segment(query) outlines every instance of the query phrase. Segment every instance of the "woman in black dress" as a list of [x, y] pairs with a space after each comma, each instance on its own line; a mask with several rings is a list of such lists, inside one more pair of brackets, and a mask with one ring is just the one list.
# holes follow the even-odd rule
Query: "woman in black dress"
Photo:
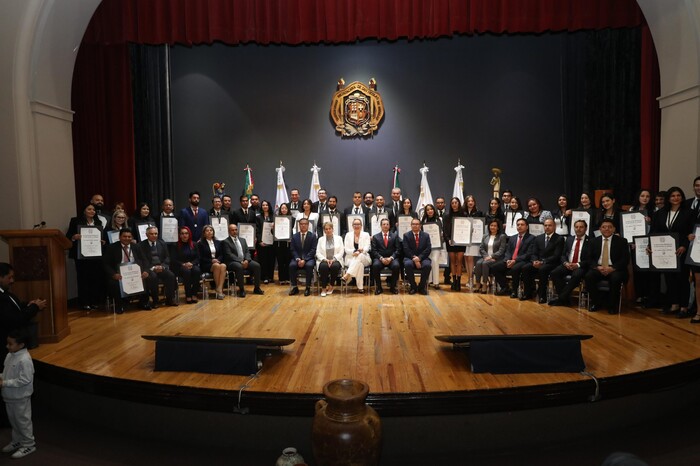
[[466, 214], [463, 209], [459, 198], [453, 197], [450, 202], [449, 210], [445, 215], [443, 219], [443, 229], [444, 239], [449, 257], [450, 269], [452, 277], [452, 284], [451, 289], [454, 291], [460, 291], [461, 285], [462, 265], [466, 248], [465, 246], [457, 246], [452, 239], [452, 226], [453, 218], [466, 217]]
[[173, 253], [172, 264], [173, 272], [183, 280], [186, 299], [187, 304], [198, 303], [197, 296], [202, 273], [200, 267], [200, 260], [198, 251], [193, 243], [191, 230], [186, 226], [181, 226], [178, 231], [178, 241]]

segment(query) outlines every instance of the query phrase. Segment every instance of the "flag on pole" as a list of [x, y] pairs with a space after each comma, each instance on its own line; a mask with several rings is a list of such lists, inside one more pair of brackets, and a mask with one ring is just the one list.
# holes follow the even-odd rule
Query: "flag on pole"
[[398, 163], [394, 166], [393, 173], [393, 180], [392, 189], [397, 188], [401, 189], [400, 188], [400, 184], [399, 177], [401, 170], [398, 165]]
[[464, 185], [462, 171], [465, 167], [462, 165], [460, 160], [458, 160], [458, 165], [454, 169], [456, 173], [455, 181], [453, 191], [453, 196], [459, 199], [462, 204], [464, 203], [464, 197], [463, 193], [464, 189]]
[[245, 180], [244, 184], [243, 195], [246, 195], [249, 199], [253, 193], [254, 187], [254, 183], [252, 175], [252, 170], [247, 163], [244, 170], [245, 174]]
[[424, 209], [427, 204], [433, 204], [433, 200], [427, 178], [427, 174], [429, 170], [424, 161], [423, 167], [419, 170], [421, 174], [420, 193], [419, 198], [417, 202], [417, 208], [416, 210], [419, 216], [422, 217]]
[[313, 167], [311, 168], [312, 176], [309, 198], [312, 202], [319, 202], [318, 196], [318, 192], [321, 187], [319, 177], [319, 171], [322, 169], [314, 163]]
[[289, 199], [287, 194], [286, 187], [283, 174], [285, 170], [284, 166], [282, 165], [282, 161], [280, 161], [280, 167], [275, 169], [277, 173], [277, 183], [275, 205], [275, 210], [279, 209], [280, 206], [285, 203], [289, 203]]

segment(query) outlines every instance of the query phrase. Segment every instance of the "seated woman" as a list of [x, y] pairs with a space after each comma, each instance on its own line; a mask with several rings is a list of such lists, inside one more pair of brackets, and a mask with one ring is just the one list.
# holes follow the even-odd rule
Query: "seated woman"
[[616, 199], [612, 193], [605, 193], [601, 198], [601, 209], [597, 216], [596, 229], [599, 227], [603, 220], [607, 219], [612, 221], [615, 228], [616, 233], [620, 234], [620, 211], [616, 203]]
[[171, 262], [173, 271], [177, 276], [181, 277], [184, 285], [186, 299], [186, 303], [190, 304], [198, 302], [196, 295], [198, 291], [201, 278], [201, 271], [199, 265], [200, 261], [198, 252], [192, 240], [192, 235], [188, 226], [179, 227], [178, 234], [178, 241], [174, 250]]
[[[441, 248], [439, 244], [432, 246], [430, 255], [430, 259], [432, 263], [430, 278], [430, 282], [435, 289], [439, 289], [440, 274], [439, 259]], [[427, 204], [424, 209], [423, 217], [420, 224], [424, 225], [428, 223], [437, 223], [442, 229], [442, 221], [437, 214], [435, 207], [431, 204]]]
[[317, 268], [321, 287], [321, 298], [333, 293], [333, 286], [343, 265], [343, 257], [345, 253], [343, 239], [339, 236], [334, 234], [333, 224], [330, 221], [323, 224], [323, 235], [319, 237], [317, 244], [316, 253]]
[[512, 236], [517, 234], [517, 220], [524, 217], [524, 213], [522, 210], [521, 200], [517, 197], [513, 196], [510, 202], [510, 206], [509, 210], [505, 214], [504, 231], [507, 236]]
[[215, 284], [216, 299], [223, 300], [224, 298], [223, 288], [227, 275], [227, 268], [223, 261], [223, 254], [220, 241], [215, 239], [215, 233], [214, 228], [210, 225], [204, 225], [202, 232], [202, 236], [197, 244], [197, 248], [201, 273], [211, 273]]
[[496, 263], [503, 260], [508, 239], [506, 235], [501, 233], [502, 225], [498, 219], [494, 219], [489, 222], [487, 226], [489, 234], [484, 236], [479, 247], [480, 257], [476, 264], [474, 293], [481, 291], [482, 294], [487, 293], [491, 266]]
[[319, 214], [315, 212], [312, 212], [312, 208], [313, 202], [309, 199], [304, 199], [302, 202], [300, 211], [296, 213], [295, 218], [294, 232], [296, 233], [298, 231], [297, 224], [300, 219], [304, 218], [309, 220], [309, 231], [316, 233], [319, 219]]
[[351, 278], [355, 278], [357, 287], [359, 293], [364, 293], [363, 283], [364, 275], [364, 269], [371, 264], [371, 259], [369, 253], [371, 242], [370, 234], [362, 230], [362, 223], [359, 219], [355, 219], [352, 223], [353, 231], [346, 233], [344, 244], [347, 269], [341, 280], [348, 282]]
[[568, 236], [571, 231], [571, 210], [569, 206], [567, 195], [561, 194], [557, 200], [557, 208], [551, 213], [555, 222], [555, 233], [562, 236]]

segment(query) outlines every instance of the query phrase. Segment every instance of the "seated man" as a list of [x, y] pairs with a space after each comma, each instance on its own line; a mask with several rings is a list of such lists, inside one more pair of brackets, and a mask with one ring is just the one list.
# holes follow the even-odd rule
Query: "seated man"
[[237, 294], [240, 298], [246, 296], [244, 285], [245, 270], [249, 270], [253, 274], [254, 282], [254, 294], [262, 295], [264, 293], [260, 286], [261, 267], [257, 262], [252, 260], [247, 243], [244, 238], [238, 238], [238, 228], [236, 224], [230, 224], [228, 228], [229, 237], [221, 242], [223, 256], [224, 262], [227, 266], [227, 270], [235, 273], [236, 279], [239, 289]]
[[[531, 253], [531, 248], [534, 241], [534, 236], [530, 235], [527, 220], [520, 218], [516, 222], [517, 233], [509, 238], [505, 253], [504, 260], [496, 263], [490, 268], [500, 289], [496, 294], [499, 295], [506, 295], [510, 294], [510, 298], [517, 298], [519, 285], [523, 268], [529, 261]], [[512, 281], [512, 289], [507, 286], [506, 276], [509, 271], [511, 273]]]
[[612, 220], [605, 218], [598, 229], [602, 235], [592, 240], [586, 261], [589, 269], [585, 277], [585, 283], [591, 299], [590, 311], [594, 312], [604, 307], [598, 285], [603, 280], [609, 281], [610, 293], [605, 306], [610, 314], [617, 314], [621, 285], [628, 279], [627, 268], [629, 261], [629, 246], [625, 239], [615, 235], [615, 227]]
[[[404, 266], [406, 278], [410, 285], [410, 289], [409, 294], [414, 294], [418, 291], [423, 295], [427, 295], [427, 283], [431, 270], [431, 261], [429, 257], [432, 248], [429, 235], [421, 230], [421, 225], [420, 220], [414, 218], [411, 222], [411, 231], [404, 234], [402, 245], [404, 258]], [[421, 271], [420, 283], [416, 286], [414, 274], [416, 269]]]
[[300, 270], [305, 270], [305, 282], [306, 286], [304, 296], [309, 296], [311, 292], [311, 285], [313, 277], [313, 271], [315, 264], [315, 258], [318, 240], [315, 234], [309, 231], [309, 220], [305, 218], [301, 218], [298, 222], [299, 231], [292, 236], [290, 244], [292, 259], [289, 265], [289, 271], [292, 289], [290, 290], [289, 295], [295, 295], [299, 293], [297, 285], [297, 275]]
[[[120, 281], [122, 278], [119, 267], [122, 263], [136, 263], [141, 267], [142, 273], [141, 275], [144, 280], [144, 289], [148, 289], [146, 279], [150, 276], [145, 269], [145, 262], [142, 256], [141, 250], [137, 245], [132, 244], [133, 236], [131, 229], [127, 228], [122, 228], [119, 233], [119, 241], [109, 245], [106, 249], [103, 255], [103, 267], [108, 278], [108, 288], [109, 294], [115, 301], [115, 313], [122, 314], [127, 304], [127, 298], [121, 298]], [[141, 307], [146, 310], [153, 309], [148, 302], [148, 295], [144, 294], [140, 301]]]
[[555, 232], [555, 223], [553, 219], [549, 218], [543, 222], [545, 232], [535, 238], [529, 263], [525, 265], [523, 269], [524, 283], [524, 295], [519, 299], [524, 300], [530, 299], [533, 294], [535, 283], [535, 278], [539, 279], [539, 285], [537, 290], [538, 302], [541, 304], [548, 302], [546, 296], [550, 272], [556, 268], [560, 263], [564, 244], [563, 238]]
[[158, 227], [152, 226], [146, 229], [147, 239], [137, 245], [140, 249], [143, 262], [141, 265], [142, 271], [148, 274], [145, 282], [147, 293], [151, 296], [153, 303], [151, 308], [156, 308], [158, 303], [158, 281], [164, 284], [165, 300], [167, 305], [172, 306], [178, 306], [175, 296], [177, 290], [177, 283], [175, 274], [170, 269], [170, 258], [168, 247], [164, 241], [158, 238]]
[[398, 294], [398, 290], [396, 287], [400, 267], [399, 260], [401, 249], [401, 244], [396, 233], [391, 233], [391, 221], [387, 218], [383, 218], [380, 225], [382, 231], [371, 238], [371, 245], [370, 254], [372, 258], [371, 273], [374, 282], [376, 286], [375, 293], [377, 296], [383, 292], [382, 286], [380, 278], [380, 273], [385, 267], [391, 269], [390, 289], [393, 294]]
[[[557, 292], [557, 299], [551, 300], [548, 304], [551, 306], [566, 306], [570, 305], [570, 297], [572, 292], [580, 283], [584, 279], [587, 269], [583, 260], [588, 252], [589, 242], [588, 238], [586, 234], [588, 227], [587, 222], [583, 220], [579, 220], [574, 223], [574, 236], [568, 237], [565, 243], [564, 251], [561, 258], [562, 264], [553, 270], [550, 275]], [[566, 277], [570, 275], [571, 277], [567, 284]]]

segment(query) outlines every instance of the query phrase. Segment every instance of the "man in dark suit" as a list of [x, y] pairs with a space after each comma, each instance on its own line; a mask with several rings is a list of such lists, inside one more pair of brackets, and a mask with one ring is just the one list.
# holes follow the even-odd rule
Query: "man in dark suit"
[[200, 198], [199, 192], [195, 191], [189, 193], [189, 206], [180, 210], [179, 221], [179, 225], [189, 227], [192, 233], [192, 239], [194, 242], [198, 241], [201, 237], [202, 230], [205, 225], [209, 223], [209, 219], [207, 211], [203, 208], [199, 208]]
[[249, 204], [250, 202], [250, 209], [253, 213], [254, 218], [260, 217], [261, 213], [260, 197], [256, 194], [251, 194]]
[[175, 275], [170, 269], [170, 257], [167, 245], [164, 241], [158, 238], [158, 227], [152, 226], [146, 229], [147, 239], [138, 244], [141, 251], [143, 261], [142, 270], [148, 274], [145, 282], [147, 290], [153, 301], [152, 308], [156, 308], [158, 301], [158, 282], [163, 283], [166, 303], [169, 306], [178, 306], [175, 296], [177, 289], [177, 283]]
[[106, 227], [111, 224], [111, 218], [112, 214], [109, 210], [104, 207], [104, 197], [100, 194], [94, 194], [91, 198], [90, 203], [95, 209], [96, 216], [101, 220], [103, 227], [107, 228]]
[[519, 299], [524, 300], [530, 299], [533, 294], [535, 283], [535, 278], [539, 278], [539, 285], [537, 291], [538, 302], [542, 304], [547, 302], [546, 295], [549, 276], [551, 272], [560, 264], [561, 256], [564, 246], [563, 238], [555, 232], [556, 227], [553, 219], [549, 218], [543, 222], [545, 232], [535, 238], [529, 264], [525, 265], [523, 269], [524, 285], [524, 295]]
[[[444, 217], [446, 213], [446, 202], [444, 197], [440, 196], [435, 199], [435, 205], [436, 213], [442, 222]], [[451, 279], [449, 263], [448, 263], [444, 270], [444, 284], [451, 285]]]
[[[587, 223], [583, 220], [579, 220], [574, 223], [574, 235], [567, 238], [561, 260], [562, 264], [557, 267], [551, 272], [550, 276], [557, 292], [557, 299], [551, 300], [548, 304], [551, 306], [569, 306], [571, 293], [581, 282], [584, 278], [587, 271], [585, 260], [588, 254], [589, 240], [586, 234], [588, 227]], [[572, 277], [566, 283], [566, 277], [570, 275]]]
[[210, 217], [221, 218], [225, 219], [228, 225], [230, 222], [230, 213], [224, 210], [223, 209], [223, 204], [220, 196], [213, 196], [212, 201], [212, 207], [208, 212]]
[[697, 176], [694, 180], [693, 184], [694, 196], [688, 198], [685, 202], [685, 207], [693, 211], [693, 217], [695, 223], [700, 223], [700, 176]]
[[504, 214], [510, 210], [510, 203], [513, 196], [513, 194], [511, 190], [506, 190], [502, 191], [502, 199], [501, 197], [502, 203], [502, 210]]
[[336, 231], [339, 236], [344, 237], [347, 232], [347, 227], [345, 215], [337, 209], [337, 196], [330, 196], [328, 199], [328, 206], [326, 212], [319, 213], [318, 231], [317, 236], [323, 235], [322, 225], [325, 223], [324, 215], [330, 215], [332, 224], [332, 218], [336, 216], [338, 225], [334, 225], [334, 231]]
[[[393, 188], [391, 191], [391, 203], [387, 206], [392, 212], [395, 217], [399, 215], [401, 211], [401, 205], [402, 193], [400, 188]], [[392, 226], [396, 224], [392, 223]]]
[[[404, 260], [404, 266], [406, 278], [410, 285], [410, 289], [409, 294], [414, 294], [418, 291], [423, 295], [427, 295], [427, 283], [431, 270], [432, 265], [430, 260], [431, 244], [429, 235], [421, 230], [421, 224], [419, 219], [412, 219], [411, 224], [411, 231], [404, 234], [402, 244]], [[420, 283], [416, 286], [414, 274], [416, 269], [421, 271]]]
[[[18, 297], [11, 293], [11, 287], [15, 280], [13, 267], [8, 263], [1, 262], [0, 265], [0, 338], [6, 343], [8, 333], [16, 329], [21, 329], [28, 330], [29, 324], [37, 313], [46, 308], [47, 301], [42, 299], [35, 299], [27, 303], [21, 302]], [[4, 344], [0, 350], [0, 357], [2, 362], [8, 351]]]
[[[141, 276], [144, 281], [144, 290], [148, 289], [146, 281], [149, 275], [145, 269], [145, 262], [140, 247], [132, 243], [133, 239], [132, 229], [125, 228], [119, 231], [119, 241], [109, 245], [106, 249], [103, 255], [103, 266], [105, 273], [108, 278], [108, 288], [110, 296], [115, 300], [115, 312], [122, 315], [128, 302], [128, 298], [122, 298], [119, 283], [122, 278], [119, 267], [123, 263], [134, 263], [139, 265], [142, 272]], [[148, 301], [148, 295], [144, 294], [140, 301], [141, 307], [146, 310], [151, 310], [152, 308]]]
[[327, 191], [321, 187], [317, 192], [318, 197], [318, 201], [312, 203], [312, 211], [320, 214], [324, 212], [328, 209], [328, 200]]
[[[516, 224], [517, 234], [510, 237], [507, 244], [505, 256], [503, 261], [498, 262], [490, 268], [501, 290], [496, 293], [498, 295], [506, 295], [510, 294], [510, 298], [517, 298], [519, 285], [524, 266], [528, 263], [530, 258], [532, 245], [535, 238], [529, 232], [528, 224], [525, 219], [519, 218]], [[512, 289], [507, 286], [506, 276], [509, 271], [511, 273], [512, 281]]]
[[[368, 221], [367, 221], [369, 209], [364, 205], [363, 201], [363, 197], [361, 192], [353, 192], [353, 202], [352, 206], [345, 208], [344, 213], [346, 218], [350, 215], [360, 215], [363, 223], [363, 230], [368, 232]], [[346, 231], [350, 230], [347, 225], [345, 225]]]
[[292, 259], [289, 265], [289, 271], [292, 287], [288, 295], [295, 295], [299, 293], [297, 285], [297, 275], [300, 270], [305, 270], [305, 282], [306, 286], [304, 296], [309, 296], [311, 292], [311, 285], [313, 277], [313, 271], [315, 264], [315, 260], [318, 238], [313, 232], [309, 232], [309, 222], [307, 218], [303, 218], [298, 221], [299, 232], [293, 235], [290, 243], [290, 247]]
[[239, 288], [238, 293], [238, 297], [245, 297], [244, 280], [245, 270], [249, 270], [253, 274], [254, 284], [254, 294], [262, 295], [264, 293], [260, 286], [260, 281], [261, 269], [259, 264], [252, 259], [245, 239], [238, 237], [238, 228], [236, 224], [230, 224], [228, 228], [229, 237], [221, 242], [224, 262], [227, 266], [227, 270], [235, 272], [236, 282]]
[[249, 200], [247, 195], [241, 195], [239, 199], [240, 203], [240, 208], [234, 210], [231, 216], [232, 218], [231, 223], [239, 224], [240, 223], [255, 223], [255, 214], [253, 210], [249, 208]]
[[604, 280], [609, 281], [610, 290], [608, 299], [605, 304], [610, 314], [618, 314], [618, 305], [621, 285], [628, 279], [627, 267], [630, 259], [628, 243], [625, 239], [615, 235], [615, 225], [610, 219], [604, 219], [599, 228], [601, 235], [591, 241], [591, 246], [588, 253], [587, 262], [589, 269], [585, 277], [585, 283], [591, 299], [590, 311], [594, 312], [602, 308], [602, 299], [601, 294], [597, 287], [599, 283]]
[[399, 258], [401, 250], [401, 244], [397, 235], [391, 232], [391, 224], [388, 218], [381, 219], [381, 232], [373, 236], [371, 240], [371, 245], [370, 254], [372, 258], [371, 272], [375, 285], [375, 294], [379, 296], [383, 291], [380, 277], [380, 273], [385, 267], [391, 269], [391, 277], [389, 283], [391, 293], [398, 294], [398, 290], [396, 286], [400, 269]]
[[288, 205], [290, 211], [296, 211], [291, 213], [293, 214], [301, 210], [302, 206], [301, 207], [301, 202], [299, 190], [296, 188], [290, 189], [290, 201]]

